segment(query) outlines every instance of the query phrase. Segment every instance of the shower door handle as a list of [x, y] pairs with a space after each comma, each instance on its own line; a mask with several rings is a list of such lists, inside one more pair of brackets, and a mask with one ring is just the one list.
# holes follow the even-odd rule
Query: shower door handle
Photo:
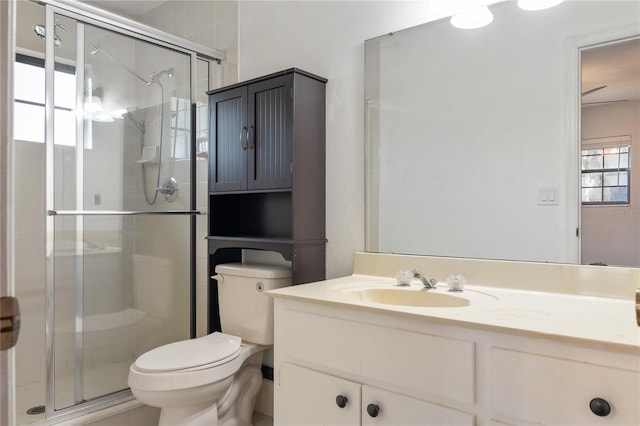
[[18, 300], [14, 297], [0, 297], [0, 350], [7, 350], [13, 347], [17, 342], [19, 336], [20, 326], [20, 310]]

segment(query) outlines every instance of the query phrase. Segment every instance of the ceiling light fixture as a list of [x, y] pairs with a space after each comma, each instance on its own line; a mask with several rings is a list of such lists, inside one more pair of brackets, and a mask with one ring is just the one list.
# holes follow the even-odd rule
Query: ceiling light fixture
[[529, 11], [541, 10], [553, 7], [563, 2], [565, 0], [518, 0], [518, 5], [521, 9]]
[[473, 29], [482, 27], [487, 25], [493, 21], [493, 16], [487, 6], [477, 6], [456, 14], [452, 16], [450, 22], [454, 27], [462, 29]]

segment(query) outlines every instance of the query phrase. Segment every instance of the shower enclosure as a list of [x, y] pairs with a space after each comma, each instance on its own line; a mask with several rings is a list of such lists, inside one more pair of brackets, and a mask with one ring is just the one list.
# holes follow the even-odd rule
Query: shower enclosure
[[[26, 394], [40, 398], [27, 403], [33, 411], [44, 410], [47, 419], [74, 416], [86, 409], [98, 409], [132, 398], [127, 385], [128, 368], [138, 355], [160, 345], [195, 336], [196, 216], [202, 213], [196, 209], [196, 168], [206, 168], [206, 161], [198, 161], [197, 142], [206, 132], [206, 91], [214, 84], [208, 83], [224, 53], [109, 15], [101, 16], [94, 10], [51, 1], [46, 3], [44, 22], [34, 22], [32, 37], [43, 45], [44, 61], [30, 50], [18, 55], [16, 74], [34, 73], [45, 77], [41, 85], [35, 76], [25, 93], [16, 89], [16, 124], [21, 117], [44, 117], [44, 144], [28, 134], [34, 127], [16, 131], [16, 149], [26, 157], [17, 161], [18, 174], [38, 173], [36, 158], [44, 163], [42, 205], [43, 274], [44, 310], [33, 318], [43, 320], [44, 329], [23, 327], [24, 346], [41, 338], [44, 344], [42, 380], [17, 385], [18, 405]], [[21, 197], [38, 197], [37, 192], [16, 190], [19, 209]], [[24, 318], [30, 314], [30, 299], [26, 299]], [[19, 423], [30, 422], [18, 408]], [[33, 279], [32, 286], [37, 290], [39, 280]], [[20, 292], [20, 267], [16, 283]], [[24, 165], [25, 158], [31, 159], [31, 167]], [[43, 100], [25, 99], [32, 95]], [[38, 264], [34, 255], [32, 265]]]

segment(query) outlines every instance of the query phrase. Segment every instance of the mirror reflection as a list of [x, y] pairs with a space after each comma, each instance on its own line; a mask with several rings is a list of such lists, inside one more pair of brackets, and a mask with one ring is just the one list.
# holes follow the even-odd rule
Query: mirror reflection
[[471, 30], [456, 29], [445, 19], [366, 41], [367, 205], [367, 251], [529, 261], [640, 266], [640, 185], [633, 185], [640, 167], [640, 105], [640, 42], [640, 3], [620, 1], [570, 1], [547, 10], [530, 12], [519, 9], [514, 1], [490, 5], [495, 20], [488, 26]]

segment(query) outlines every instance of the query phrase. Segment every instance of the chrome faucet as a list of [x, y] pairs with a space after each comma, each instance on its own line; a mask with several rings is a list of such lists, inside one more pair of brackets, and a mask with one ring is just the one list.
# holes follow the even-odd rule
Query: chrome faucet
[[438, 282], [434, 277], [430, 275], [426, 277], [417, 269], [417, 268], [412, 271], [413, 275], [414, 278], [418, 278], [422, 283], [424, 287], [424, 289], [435, 289]]

